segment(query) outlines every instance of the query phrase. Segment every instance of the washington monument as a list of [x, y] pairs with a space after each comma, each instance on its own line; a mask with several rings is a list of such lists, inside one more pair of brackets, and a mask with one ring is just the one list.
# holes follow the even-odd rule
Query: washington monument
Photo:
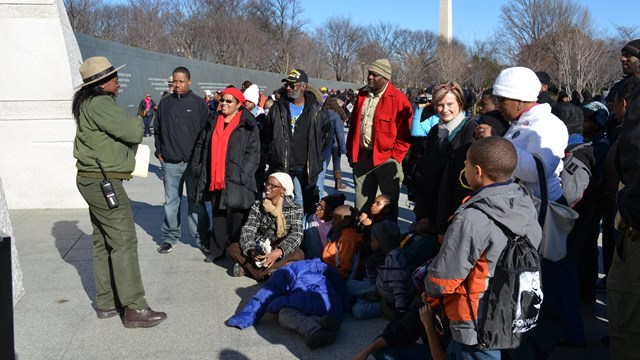
[[452, 38], [452, 0], [440, 0], [439, 23], [439, 35], [441, 38], [445, 38], [449, 43]]

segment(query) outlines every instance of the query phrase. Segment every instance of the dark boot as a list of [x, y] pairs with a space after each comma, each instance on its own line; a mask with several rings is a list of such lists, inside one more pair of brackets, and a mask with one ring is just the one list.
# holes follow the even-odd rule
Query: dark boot
[[346, 187], [342, 182], [341, 170], [335, 170], [333, 171], [335, 182], [334, 189], [337, 190], [341, 190], [346, 188]]
[[124, 314], [124, 326], [128, 328], [137, 328], [141, 327], [144, 328], [153, 327], [159, 324], [166, 319], [167, 315], [163, 312], [156, 312], [149, 308], [138, 310], [131, 309], [126, 306]]

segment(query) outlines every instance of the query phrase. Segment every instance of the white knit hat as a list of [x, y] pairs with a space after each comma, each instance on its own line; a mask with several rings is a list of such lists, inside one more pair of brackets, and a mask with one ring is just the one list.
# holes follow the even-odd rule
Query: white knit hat
[[244, 95], [246, 100], [250, 101], [256, 105], [256, 107], [259, 103], [259, 89], [258, 85], [254, 84], [253, 84], [247, 88], [244, 92], [243, 95]]
[[515, 100], [530, 102], [536, 102], [541, 88], [541, 83], [536, 75], [531, 69], [524, 67], [513, 67], [502, 70], [496, 79], [493, 88], [493, 95]]
[[281, 172], [277, 172], [269, 175], [269, 177], [273, 177], [277, 179], [278, 180], [285, 191], [285, 195], [288, 196], [293, 196], [294, 194], [294, 186], [291, 178], [287, 173]]

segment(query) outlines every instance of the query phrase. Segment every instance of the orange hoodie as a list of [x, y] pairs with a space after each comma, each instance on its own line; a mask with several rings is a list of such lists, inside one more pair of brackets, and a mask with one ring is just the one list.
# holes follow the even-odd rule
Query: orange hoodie
[[338, 241], [329, 241], [323, 250], [322, 261], [332, 266], [337, 269], [343, 279], [347, 279], [352, 272], [353, 268], [357, 267], [357, 263], [363, 243], [363, 235], [354, 228], [344, 228]]

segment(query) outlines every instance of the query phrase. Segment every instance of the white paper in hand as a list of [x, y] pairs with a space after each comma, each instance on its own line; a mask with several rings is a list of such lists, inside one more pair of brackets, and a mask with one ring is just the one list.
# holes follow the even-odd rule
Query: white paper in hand
[[138, 145], [135, 157], [135, 167], [133, 173], [132, 171], [132, 176], [143, 177], [147, 177], [148, 173], [150, 156], [150, 147], [146, 145], [142, 144]]

